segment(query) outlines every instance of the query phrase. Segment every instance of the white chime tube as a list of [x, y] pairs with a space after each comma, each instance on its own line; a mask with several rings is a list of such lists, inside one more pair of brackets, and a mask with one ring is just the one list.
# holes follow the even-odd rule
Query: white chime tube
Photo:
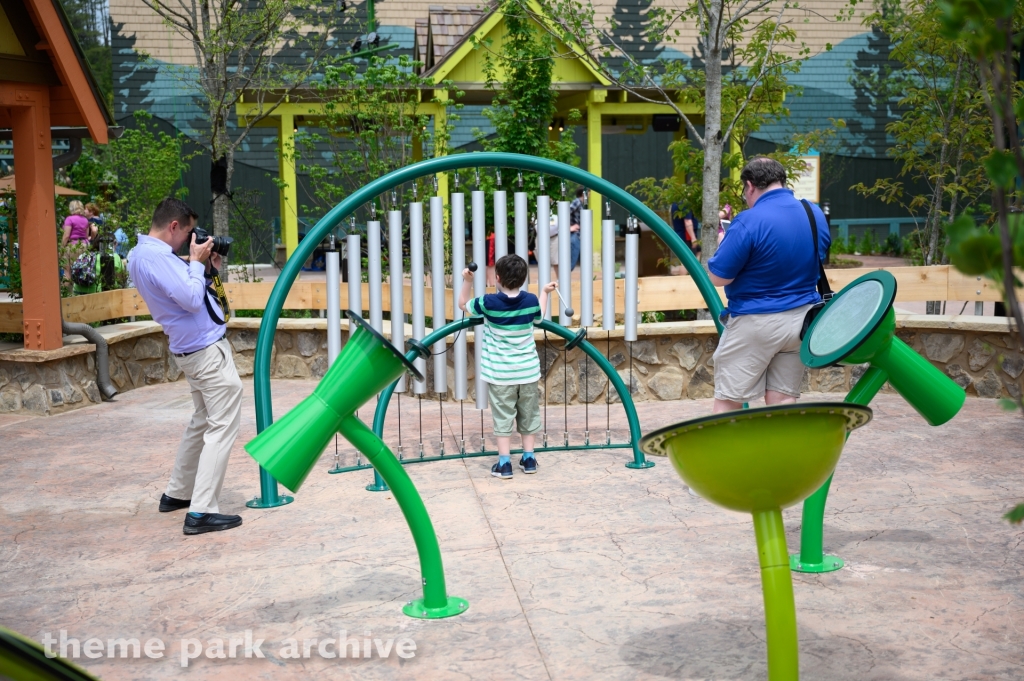
[[[483, 191], [474, 190], [471, 197], [472, 205], [472, 228], [473, 258], [478, 267], [474, 275], [474, 297], [479, 297], [484, 295], [486, 291], [486, 254], [485, 195]], [[476, 409], [486, 409], [488, 405], [487, 386], [483, 379], [481, 369], [483, 352], [483, 326], [475, 326], [474, 331], [474, 348]]]
[[508, 254], [507, 207], [507, 196], [506, 192], [502, 190], [494, 191], [493, 198], [494, 226], [494, 245], [495, 263], [500, 258]]
[[[566, 201], [559, 201], [557, 209], [558, 241], [558, 286], [561, 299], [571, 306], [571, 243], [570, 220], [570, 204]], [[558, 307], [560, 325], [568, 327], [572, 322], [571, 317], [566, 314], [564, 307], [559, 300]]]
[[[536, 248], [536, 256], [538, 264], [538, 285], [537, 294], [539, 297], [541, 290], [551, 281], [550, 244], [550, 198], [546, 196], [537, 196], [537, 205]], [[549, 299], [544, 318], [550, 320], [552, 306], [557, 304], [557, 298], [553, 297], [553, 301]]]
[[627, 227], [625, 239], [625, 328], [624, 341], [637, 341], [638, 303], [638, 258], [640, 231], [638, 219], [630, 218]]
[[[444, 268], [445, 264], [444, 215], [444, 204], [441, 196], [430, 197], [431, 284], [432, 288], [432, 330], [441, 329], [446, 323]], [[434, 393], [447, 393], [447, 358], [446, 349], [447, 339], [441, 339], [432, 346], [434, 374]]]
[[361, 277], [361, 255], [360, 238], [358, 234], [349, 234], [346, 239], [346, 249], [348, 281], [348, 309], [362, 316]]
[[514, 235], [515, 253], [525, 261], [529, 263], [528, 242], [528, 195], [524, 192], [516, 192], [514, 195]]
[[332, 248], [325, 254], [326, 280], [326, 291], [327, 343], [328, 364], [331, 365], [340, 352], [341, 347], [340, 310], [340, 253], [334, 246], [334, 239], [332, 235]]
[[[411, 284], [412, 296], [412, 337], [420, 342], [425, 336], [425, 299], [424, 242], [423, 207], [422, 202], [414, 202], [409, 205], [410, 233]], [[413, 392], [418, 395], [426, 393], [427, 387], [425, 379], [421, 381], [413, 379]], [[426, 359], [421, 357], [414, 360], [414, 364], [425, 378], [426, 372]]]
[[[398, 210], [390, 210], [388, 214], [388, 240], [391, 329], [391, 341], [398, 351], [405, 355], [404, 330], [404, 276], [402, 226], [402, 212]], [[395, 390], [400, 393], [406, 391], [406, 373], [402, 372]]]
[[601, 248], [602, 260], [602, 330], [613, 330], [615, 326], [615, 222], [611, 219], [604, 219], [602, 223], [602, 244]]
[[[453, 291], [453, 318], [457, 321], [462, 319], [465, 315], [459, 307], [459, 296], [463, 281], [462, 273], [466, 266], [465, 255], [465, 195], [461, 193], [452, 193], [451, 200], [452, 255]], [[468, 398], [467, 372], [467, 331], [463, 331], [455, 337], [453, 353], [455, 399], [460, 401]]]
[[593, 308], [593, 212], [588, 209], [582, 209], [580, 216], [580, 240], [581, 244], [580, 261], [581, 280], [580, 291], [580, 326], [585, 327], [592, 326], [594, 319]]
[[381, 245], [381, 223], [377, 220], [372, 220], [367, 223], [367, 256], [368, 262], [367, 266], [369, 295], [369, 319], [371, 326], [379, 332], [383, 332], [382, 311], [382, 268]]

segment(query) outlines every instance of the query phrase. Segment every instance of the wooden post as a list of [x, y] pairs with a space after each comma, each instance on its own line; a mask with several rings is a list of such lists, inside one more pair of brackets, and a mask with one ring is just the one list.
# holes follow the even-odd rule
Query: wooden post
[[23, 291], [23, 328], [25, 349], [50, 350], [63, 347], [57, 232], [54, 197], [49, 92], [47, 86], [36, 86], [23, 83], [2, 83], [0, 89], [14, 97], [3, 97], [10, 100], [14, 153], [17, 170], [17, 212]]
[[295, 116], [289, 112], [281, 112], [279, 118], [279, 176], [284, 186], [280, 189], [281, 237], [286, 249], [286, 254], [289, 258], [296, 248], [298, 243], [297, 188], [297, 180], [295, 158]]
[[[588, 171], [598, 177], [602, 177], [602, 157], [603, 147], [601, 109], [600, 103], [606, 100], [607, 90], [591, 90], [588, 94], [587, 123], [587, 137]], [[595, 192], [591, 192], [589, 199], [589, 208], [594, 212], [592, 245], [595, 253], [600, 253], [602, 236], [601, 227], [601, 221], [604, 217], [604, 208], [601, 204], [601, 197]]]

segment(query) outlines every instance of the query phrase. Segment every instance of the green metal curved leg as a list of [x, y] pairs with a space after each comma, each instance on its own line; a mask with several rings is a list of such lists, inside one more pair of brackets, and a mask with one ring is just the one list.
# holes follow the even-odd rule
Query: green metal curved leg
[[799, 681], [799, 656], [795, 604], [781, 509], [753, 512], [754, 526], [759, 555], [765, 613], [768, 671], [768, 681]]
[[[823, 554], [823, 524], [826, 502], [833, 476], [831, 474], [827, 481], [812, 495], [805, 500], [802, 511], [801, 542], [800, 553], [790, 556], [790, 567], [793, 571], [807, 573], [821, 573], [839, 570], [846, 564], [837, 556]], [[846, 402], [863, 405], [867, 405], [880, 390], [888, 378], [886, 372], [871, 366], [864, 373], [845, 398]]]

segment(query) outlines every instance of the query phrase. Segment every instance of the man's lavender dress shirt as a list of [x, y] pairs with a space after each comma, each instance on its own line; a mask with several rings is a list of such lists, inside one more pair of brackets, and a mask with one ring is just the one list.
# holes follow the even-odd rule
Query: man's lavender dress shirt
[[174, 354], [190, 353], [204, 348], [218, 341], [224, 334], [224, 326], [216, 324], [210, 317], [204, 301], [207, 295], [204, 264], [199, 262], [186, 263], [174, 254], [170, 245], [158, 239], [145, 235], [139, 235], [138, 244], [133, 250], [128, 266], [132, 280], [147, 305], [154, 320], [161, 324], [169, 340], [169, 349]]

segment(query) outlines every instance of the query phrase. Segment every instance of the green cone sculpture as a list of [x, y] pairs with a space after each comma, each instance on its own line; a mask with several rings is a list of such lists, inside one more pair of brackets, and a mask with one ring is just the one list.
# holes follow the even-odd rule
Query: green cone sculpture
[[729, 412], [675, 424], [647, 435], [640, 442], [645, 454], [668, 456], [680, 477], [700, 496], [728, 509], [752, 514], [761, 570], [766, 625], [768, 681], [796, 681], [799, 677], [799, 656], [794, 598], [781, 509], [797, 503], [816, 490], [835, 468], [849, 431], [866, 424], [871, 418], [870, 408], [846, 403], [800, 403]]
[[[245, 446], [246, 451], [276, 479], [296, 493], [335, 433], [339, 433], [368, 458], [393, 492], [413, 535], [421, 563], [424, 597], [407, 604], [402, 610], [409, 616], [428, 619], [452, 616], [466, 611], [468, 604], [465, 600], [447, 595], [443, 566], [435, 532], [422, 500], [407, 473], [384, 442], [354, 415], [356, 410], [407, 370], [422, 381], [422, 376], [409, 360], [357, 314], [346, 310], [351, 326], [357, 327], [314, 392], [278, 421], [273, 423]], [[414, 346], [411, 356], [423, 351], [421, 346]]]

